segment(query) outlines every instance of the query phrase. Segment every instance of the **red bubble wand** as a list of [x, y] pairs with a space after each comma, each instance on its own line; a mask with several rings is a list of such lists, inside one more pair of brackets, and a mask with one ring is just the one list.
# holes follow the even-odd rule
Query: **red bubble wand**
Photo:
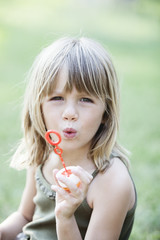
[[[72, 173], [71, 169], [67, 169], [64, 161], [62, 157], [63, 150], [57, 145], [61, 142], [61, 137], [59, 133], [53, 130], [48, 130], [45, 135], [45, 137], [49, 144], [50, 144], [55, 147], [54, 150], [54, 152], [58, 155], [59, 155], [61, 161], [64, 168], [64, 171], [63, 168], [61, 172], [61, 170], [56, 174], [58, 175], [60, 174], [65, 175], [65, 176], [70, 178], [70, 180], [74, 181], [74, 182], [78, 188], [80, 185], [80, 179], [76, 176], [73, 174]], [[60, 186], [65, 190], [69, 192], [70, 192], [70, 190], [66, 185], [59, 181]], [[50, 134], [55, 134], [58, 138], [59, 139], [55, 142], [51, 140]]]
[[[71, 171], [69, 170], [67, 170], [65, 163], [62, 156], [63, 151], [58, 145], [61, 141], [61, 137], [59, 133], [53, 130], [48, 130], [45, 135], [45, 137], [49, 144], [52, 144], [50, 145], [55, 146], [54, 151], [58, 156], [59, 154], [60, 159], [65, 170], [66, 176], [67, 174], [68, 178], [71, 173]], [[58, 138], [59, 139], [55, 142], [51, 140], [50, 134], [55, 134]]]

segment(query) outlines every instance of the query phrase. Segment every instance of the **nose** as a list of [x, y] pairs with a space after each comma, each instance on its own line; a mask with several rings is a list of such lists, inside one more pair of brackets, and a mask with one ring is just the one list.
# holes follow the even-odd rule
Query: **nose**
[[62, 116], [63, 120], [74, 121], [76, 121], [78, 118], [78, 113], [76, 107], [70, 104], [66, 106], [63, 112]]

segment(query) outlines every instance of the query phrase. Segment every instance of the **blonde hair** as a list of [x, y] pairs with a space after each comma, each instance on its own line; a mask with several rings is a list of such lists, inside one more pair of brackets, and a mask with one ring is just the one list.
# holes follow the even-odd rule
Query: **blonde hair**
[[89, 154], [100, 172], [104, 170], [108, 167], [110, 161], [111, 155], [119, 157], [127, 166], [128, 160], [125, 150], [117, 143], [117, 135], [119, 127], [119, 86], [116, 73], [112, 62], [108, 54], [100, 44], [88, 38], [63, 38], [56, 41], [42, 51], [36, 59], [29, 73], [29, 81], [24, 100], [23, 117], [23, 128], [24, 136], [12, 159], [11, 166], [17, 168], [24, 168], [33, 165], [38, 165], [44, 163], [48, 156], [49, 152], [49, 147], [44, 137], [46, 129], [41, 108], [44, 97], [50, 94], [54, 88], [56, 83], [57, 75], [61, 70], [64, 65], [66, 65], [68, 70], [68, 80], [66, 84], [66, 90], [71, 91], [74, 85], [78, 91], [83, 91], [96, 96], [102, 100], [105, 104], [105, 112], [103, 117], [103, 121], [92, 141]]

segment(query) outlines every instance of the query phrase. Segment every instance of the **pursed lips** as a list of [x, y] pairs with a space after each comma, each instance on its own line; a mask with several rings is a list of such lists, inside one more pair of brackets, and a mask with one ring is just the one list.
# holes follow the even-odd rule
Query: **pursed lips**
[[71, 128], [67, 128], [63, 130], [63, 133], [66, 138], [71, 139], [75, 137], [77, 133], [77, 131], [75, 129]]

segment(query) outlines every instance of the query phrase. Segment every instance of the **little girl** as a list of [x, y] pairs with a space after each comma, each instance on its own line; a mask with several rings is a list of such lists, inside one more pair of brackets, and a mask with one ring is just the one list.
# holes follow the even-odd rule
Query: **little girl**
[[[34, 62], [29, 75], [29, 82], [25, 96], [23, 115], [23, 123], [24, 137], [13, 158], [11, 165], [17, 168], [27, 168], [27, 176], [26, 183], [19, 209], [5, 220], [0, 226], [0, 240], [28, 239], [37, 240], [114, 240], [118, 239], [125, 240], [129, 238], [133, 225], [136, 206], [136, 192], [134, 184], [128, 169], [128, 161], [125, 151], [116, 141], [119, 124], [119, 90], [117, 78], [112, 62], [107, 52], [95, 41], [85, 38], [76, 39], [64, 38], [55, 42], [41, 52]], [[50, 129], [58, 131], [62, 139], [60, 146], [63, 150], [62, 155], [66, 165], [71, 167], [72, 173], [78, 177], [80, 181], [79, 187], [68, 177], [56, 174], [63, 167], [59, 157], [45, 139], [45, 132]], [[69, 191], [64, 190], [60, 185], [59, 181], [66, 185]], [[56, 141], [55, 136], [51, 135], [52, 139]]]

